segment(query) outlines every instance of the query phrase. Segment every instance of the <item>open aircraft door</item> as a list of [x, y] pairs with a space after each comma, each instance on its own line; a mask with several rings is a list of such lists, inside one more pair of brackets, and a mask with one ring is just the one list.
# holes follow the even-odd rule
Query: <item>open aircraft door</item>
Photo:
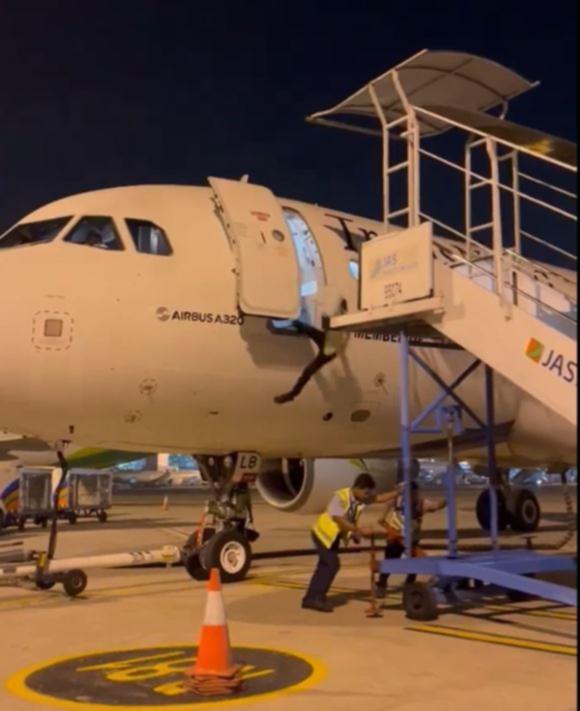
[[210, 177], [208, 180], [215, 195], [225, 228], [236, 255], [238, 304], [241, 311], [246, 314], [281, 319], [296, 319], [300, 312], [300, 279], [298, 262], [293, 242], [280, 206], [274, 194], [267, 188], [238, 181]]

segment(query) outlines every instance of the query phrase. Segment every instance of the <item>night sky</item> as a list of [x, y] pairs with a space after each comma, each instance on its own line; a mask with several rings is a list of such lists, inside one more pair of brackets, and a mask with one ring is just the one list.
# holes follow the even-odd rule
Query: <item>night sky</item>
[[489, 57], [543, 85], [513, 103], [509, 118], [576, 141], [576, 0], [557, 0], [551, 3], [504, 1], [322, 2], [191, 0], [0, 0], [0, 227], [1, 231], [39, 205], [65, 195], [108, 186], [147, 183], [205, 184], [208, 175], [236, 178], [247, 172], [253, 182], [266, 185], [279, 194], [375, 217], [379, 207], [378, 141], [308, 125], [303, 121], [306, 114], [331, 106], [367, 81], [423, 48], [461, 50]]

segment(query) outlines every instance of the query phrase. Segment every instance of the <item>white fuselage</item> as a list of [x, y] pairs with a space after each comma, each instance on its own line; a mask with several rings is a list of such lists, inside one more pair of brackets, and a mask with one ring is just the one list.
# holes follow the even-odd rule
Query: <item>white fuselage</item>
[[[267, 457], [336, 457], [383, 451], [397, 447], [399, 440], [399, 351], [396, 343], [351, 336], [344, 353], [318, 373], [293, 403], [278, 406], [272, 398], [289, 389], [317, 350], [307, 338], [272, 332], [265, 317], [239, 316], [234, 255], [208, 187], [145, 186], [106, 190], [74, 196], [39, 209], [22, 222], [67, 216], [74, 218], [53, 242], [0, 250], [2, 369], [0, 376], [0, 427], [53, 442], [64, 440], [107, 449], [217, 454], [252, 449]], [[322, 256], [325, 283], [356, 307], [358, 284], [348, 265], [357, 256], [349, 247], [345, 226], [355, 240], [382, 229], [379, 223], [282, 198], [280, 204], [299, 213], [308, 226]], [[90, 215], [113, 217], [125, 250], [110, 251], [62, 241], [74, 220]], [[172, 256], [143, 255], [134, 250], [125, 218], [149, 220], [164, 228], [173, 250]], [[451, 380], [472, 360], [468, 353], [430, 349], [422, 355], [444, 380]], [[496, 422], [516, 421], [523, 394], [499, 376], [496, 380]], [[437, 392], [437, 387], [422, 371], [413, 367], [411, 405], [415, 415]], [[477, 372], [460, 387], [459, 394], [484, 418], [483, 373]], [[61, 335], [46, 335], [46, 320], [63, 322]], [[553, 452], [544, 451], [541, 456], [558, 458], [561, 448], [556, 435]], [[558, 427], [557, 418], [539, 428]]]

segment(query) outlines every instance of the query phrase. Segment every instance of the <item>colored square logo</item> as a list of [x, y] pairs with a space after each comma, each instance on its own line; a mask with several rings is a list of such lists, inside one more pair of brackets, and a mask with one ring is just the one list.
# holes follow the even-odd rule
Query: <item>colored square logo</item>
[[526, 348], [526, 356], [532, 360], [537, 363], [541, 360], [542, 354], [544, 350], [544, 345], [540, 342], [533, 338], [530, 338]]

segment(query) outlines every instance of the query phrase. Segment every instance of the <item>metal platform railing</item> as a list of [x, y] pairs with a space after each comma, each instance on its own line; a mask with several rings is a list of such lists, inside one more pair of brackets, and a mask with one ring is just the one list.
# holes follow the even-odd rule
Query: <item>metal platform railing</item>
[[[407, 114], [383, 125], [383, 213], [386, 224], [408, 227], [424, 222], [433, 222], [439, 236], [453, 239], [454, 247], [449, 252], [455, 265], [466, 267], [463, 273], [489, 290], [495, 291], [502, 302], [517, 306], [527, 301], [527, 309], [554, 327], [572, 336], [577, 322], [576, 285], [571, 273], [577, 269], [577, 255], [573, 253], [577, 221], [576, 194], [566, 183], [575, 181], [576, 167], [490, 136], [473, 138], [473, 129], [441, 115], [403, 101]], [[463, 161], [453, 160], [423, 146], [416, 115], [435, 117], [454, 135], [449, 138], [464, 140]], [[463, 190], [464, 202], [455, 204], [454, 214], [446, 219], [436, 213], [442, 191], [425, 179], [429, 169], [428, 162], [446, 170], [446, 176], [438, 175], [450, 193], [457, 194], [459, 186]], [[397, 137], [406, 143], [405, 159], [391, 164], [389, 146], [393, 129], [403, 127]], [[392, 196], [397, 192], [392, 181], [406, 172], [406, 198], [404, 206], [391, 209]], [[566, 239], [571, 248], [566, 249], [548, 238], [534, 233], [528, 224], [533, 220], [537, 226]], [[548, 194], [541, 197], [521, 188], [525, 181]], [[531, 174], [534, 170], [540, 174], [551, 171], [553, 183]], [[446, 140], [447, 153], [452, 152], [451, 141]], [[545, 312], [558, 318], [544, 319]], [[558, 268], [553, 262], [566, 263]], [[521, 169], [525, 160], [526, 170]]]

